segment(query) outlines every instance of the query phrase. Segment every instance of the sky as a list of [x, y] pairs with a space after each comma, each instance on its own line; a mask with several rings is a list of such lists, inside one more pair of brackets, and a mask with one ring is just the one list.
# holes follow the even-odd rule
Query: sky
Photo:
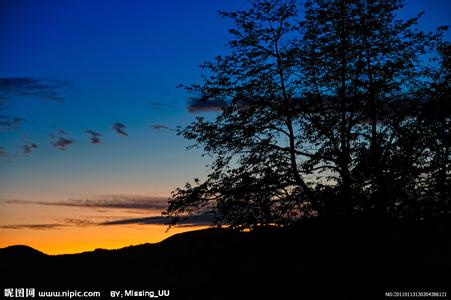
[[[114, 248], [147, 242], [157, 242], [175, 233], [204, 227], [203, 221], [167, 231], [159, 216], [172, 190], [195, 177], [205, 178], [208, 159], [202, 158], [199, 151], [185, 149], [190, 144], [172, 130], [187, 124], [199, 115], [215, 115], [206, 108], [189, 106], [190, 95], [175, 86], [200, 82], [200, 64], [225, 51], [226, 34], [232, 23], [218, 16], [217, 10], [235, 10], [248, 6], [244, 0], [136, 0], [130, 1], [0, 0], [0, 247], [16, 244], [27, 244], [47, 253], [70, 253], [101, 248]], [[440, 25], [449, 25], [451, 6], [448, 0], [408, 0], [400, 16], [409, 18], [422, 10], [427, 11], [420, 25], [422, 29], [431, 30]]]

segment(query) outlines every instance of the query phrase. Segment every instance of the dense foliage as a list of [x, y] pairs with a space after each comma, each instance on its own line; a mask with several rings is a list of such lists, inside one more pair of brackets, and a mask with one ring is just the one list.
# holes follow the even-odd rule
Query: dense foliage
[[204, 182], [197, 180], [175, 191], [165, 214], [173, 218], [175, 224], [180, 218], [195, 214], [212, 214], [216, 224], [244, 228], [272, 224], [285, 225], [304, 217], [320, 215], [343, 215], [366, 214], [382, 216], [422, 217], [450, 213], [450, 116], [450, 45], [442, 39], [445, 27], [438, 28], [436, 32], [426, 33], [415, 27], [422, 14], [407, 20], [399, 20], [396, 14], [403, 4], [401, 0], [383, 1], [379, 0], [306, 0], [300, 19], [296, 1], [259, 0], [251, 2], [248, 10], [220, 13], [234, 21], [234, 28], [229, 31], [228, 53], [202, 65], [206, 72], [202, 83], [187, 87], [188, 92], [199, 94], [197, 101], [226, 104], [213, 121], [200, 116], [189, 126], [179, 129], [179, 133], [215, 159]]

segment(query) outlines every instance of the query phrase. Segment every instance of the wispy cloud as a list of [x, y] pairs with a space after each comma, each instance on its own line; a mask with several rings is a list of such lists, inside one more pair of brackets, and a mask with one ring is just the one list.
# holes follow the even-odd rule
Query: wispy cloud
[[100, 137], [103, 135], [90, 129], [89, 129], [85, 131], [86, 133], [87, 134], [88, 134], [90, 141], [91, 144], [97, 144], [101, 143]]
[[11, 225], [4, 225], [0, 226], [0, 228], [5, 229], [31, 229], [42, 230], [53, 229], [61, 227], [66, 226], [65, 224], [13, 224]]
[[59, 129], [56, 133], [50, 135], [51, 139], [52, 137], [51, 144], [56, 148], [62, 150], [66, 150], [67, 147], [75, 142], [75, 140], [67, 137], [66, 138], [67, 134], [63, 129]]
[[112, 128], [117, 134], [125, 136], [128, 136], [128, 133], [125, 131], [126, 127], [123, 123], [118, 122], [118, 123], [113, 124]]
[[20, 126], [22, 123], [26, 121], [26, 119], [19, 117], [13, 117], [4, 115], [0, 115], [0, 131], [8, 131], [13, 130]]
[[150, 127], [151, 128], [155, 130], [166, 130], [175, 131], [175, 129], [174, 129], [162, 124], [151, 124]]
[[4, 148], [6, 147], [0, 146], [0, 157], [8, 157], [10, 156], [9, 152]]
[[[7, 229], [34, 229], [38, 230], [53, 229], [57, 229], [63, 227], [75, 227], [92, 226], [138, 224], [146, 224], [165, 225], [169, 223], [170, 219], [162, 216], [155, 216], [155, 214], [160, 214], [163, 210], [167, 208], [168, 201], [167, 197], [144, 196], [136, 195], [103, 195], [99, 196], [88, 197], [81, 199], [70, 199], [66, 201], [36, 201], [12, 199], [0, 199], [3, 204], [24, 205], [61, 206], [71, 208], [103, 209], [102, 216], [86, 216], [79, 218], [68, 218], [62, 219], [49, 223], [39, 223], [35, 224], [31, 223], [19, 224], [2, 224], [0, 228]], [[187, 226], [210, 223], [200, 217], [188, 220], [187, 222], [182, 222], [182, 226]], [[142, 213], [149, 214], [151, 217], [141, 218], [131, 218], [130, 216], [142, 215]]]
[[146, 104], [148, 107], [154, 110], [163, 111], [167, 109], [173, 110], [177, 108], [176, 107], [174, 104], [167, 102], [166, 102], [153, 101]]
[[[146, 103], [146, 106], [150, 108], [151, 110], [163, 112], [168, 111], [172, 111], [178, 108], [176, 104], [177, 103], [166, 101], [153, 101]], [[166, 95], [169, 96], [171, 95]]]
[[11, 224], [1, 225], [0, 228], [5, 229], [27, 229], [40, 230], [57, 229], [63, 227], [82, 227], [87, 226], [98, 225], [100, 224], [84, 219], [67, 218], [63, 221], [58, 223], [41, 223], [33, 224], [29, 223], [23, 224]]
[[[171, 222], [171, 218], [166, 217], [162, 216], [151, 216], [153, 217], [138, 218], [134, 218], [117, 220], [100, 223], [100, 225], [128, 225], [132, 224], [145, 225], [169, 225]], [[207, 215], [200, 215], [196, 216], [192, 216], [186, 219], [181, 220], [179, 226], [200, 226], [205, 225], [203, 226], [212, 225], [213, 221], [212, 217]]]
[[103, 196], [88, 197], [81, 199], [70, 199], [66, 201], [53, 202], [49, 201], [32, 201], [26, 200], [4, 199], [3, 202], [11, 204], [28, 204], [39, 205], [62, 206], [76, 207], [99, 208], [124, 209], [154, 210], [161, 211], [167, 208], [168, 197], [143, 196], [137, 195], [101, 195]]
[[61, 150], [66, 150], [67, 146], [68, 146], [74, 143], [75, 142], [73, 139], [63, 138], [65, 137], [60, 137], [50, 143], [55, 147]]
[[60, 102], [64, 100], [64, 98], [60, 91], [64, 87], [68, 86], [69, 82], [51, 79], [28, 77], [0, 77], [0, 113], [0, 131], [9, 131], [14, 130], [27, 120], [21, 117], [11, 115], [6, 112], [8, 108], [8, 103], [18, 97], [32, 97], [47, 100]]
[[26, 144], [21, 147], [22, 149], [22, 153], [25, 155], [30, 155], [33, 150], [38, 148], [38, 145], [34, 143], [29, 143], [27, 144]]
[[[166, 226], [170, 225], [171, 219], [163, 216], [150, 216], [152, 217], [122, 219], [104, 222], [94, 222], [89, 220], [68, 218], [61, 222], [57, 223], [40, 223], [10, 224], [0, 225], [0, 229], [7, 229], [18, 230], [22, 229], [41, 230], [47, 230], [58, 229], [68, 227], [104, 226], [123, 225], [159, 225]], [[212, 224], [212, 217], [205, 215], [200, 215], [198, 216], [193, 216], [189, 218], [181, 220], [179, 224], [175, 225], [178, 227], [207, 226]]]
[[223, 100], [210, 99], [198, 98], [192, 97], [188, 103], [188, 104], [187, 108], [190, 113], [203, 112], [215, 112], [222, 111], [227, 105], [227, 103]]
[[70, 218], [66, 218], [64, 224], [70, 226], [80, 226], [78, 227], [85, 226], [95, 225], [98, 224], [94, 222], [89, 220], [84, 219]]
[[56, 101], [61, 101], [65, 99], [59, 92], [60, 89], [68, 85], [68, 81], [62, 81], [50, 79], [37, 78], [29, 77], [4, 77], [0, 79], [0, 99], [6, 100], [7, 99], [18, 96], [22, 97], [27, 96], [31, 96], [43, 99], [51, 100]]

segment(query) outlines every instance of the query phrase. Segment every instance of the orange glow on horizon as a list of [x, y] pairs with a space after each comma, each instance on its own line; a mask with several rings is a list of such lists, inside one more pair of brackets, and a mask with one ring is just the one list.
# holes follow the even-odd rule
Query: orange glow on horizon
[[[98, 248], [107, 249], [116, 249], [139, 244], [159, 242], [175, 234], [193, 230], [207, 228], [207, 226], [193, 226], [173, 227], [168, 231], [168, 225], [146, 224], [140, 224], [139, 220], [150, 217], [161, 216], [161, 212], [153, 210], [143, 209], [96, 207], [78, 207], [59, 205], [44, 205], [37, 203], [28, 203], [0, 201], [0, 248], [15, 245], [26, 245], [45, 253], [53, 255], [60, 254], [68, 254], [92, 251]], [[109, 221], [132, 220], [131, 224], [103, 225]], [[138, 222], [133, 223], [136, 218]]]
[[207, 228], [206, 226], [180, 227], [173, 227], [166, 233], [167, 226], [161, 225], [115, 225], [113, 226], [97, 226], [75, 227], [48, 229], [41, 230], [37, 229], [0, 229], [0, 248], [15, 245], [26, 245], [50, 255], [78, 253], [88, 251], [92, 251], [98, 248], [107, 249], [116, 249], [128, 246], [149, 243], [157, 243], [175, 234], [195, 230]]

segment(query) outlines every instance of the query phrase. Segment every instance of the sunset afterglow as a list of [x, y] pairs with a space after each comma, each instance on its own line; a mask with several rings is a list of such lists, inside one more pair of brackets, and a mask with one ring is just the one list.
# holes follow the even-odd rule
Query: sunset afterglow
[[[174, 227], [168, 230], [168, 226], [163, 224], [158, 211], [141, 206], [135, 202], [131, 204], [140, 208], [129, 208], [105, 207], [69, 206], [58, 204], [35, 204], [31, 202], [27, 203], [9, 200], [0, 204], [0, 248], [12, 245], [27, 245], [48, 254], [62, 254], [75, 253], [94, 250], [98, 248], [115, 249], [138, 244], [158, 242], [174, 234], [190, 230], [203, 228], [206, 226], [193, 226]], [[117, 222], [122, 222], [125, 224], [107, 224], [112, 221]], [[157, 217], [156, 224], [145, 224], [155, 222], [151, 217]], [[78, 204], [68, 201], [67, 203]]]
[[[0, 1], [0, 193], [0, 248], [15, 245], [27, 245], [48, 254], [76, 253], [100, 248], [111, 249], [146, 243], [156, 243], [177, 233], [206, 227], [206, 223], [194, 222], [169, 229], [162, 216], [172, 192], [194, 178], [205, 178], [212, 157], [203, 157], [198, 149], [186, 150], [191, 143], [175, 133], [177, 126], [187, 126], [195, 117], [214, 118], [219, 108], [192, 102], [186, 91], [177, 85], [199, 83], [201, 71], [198, 67], [201, 63], [213, 59], [217, 53], [224, 53], [224, 37], [232, 22], [217, 16], [217, 10], [231, 11], [248, 7], [241, 1], [180, 0], [158, 1], [40, 1]], [[422, 10], [427, 11], [419, 27], [430, 30], [447, 22], [451, 7], [448, 0], [410, 1], [408, 7], [401, 11], [405, 19]]]

